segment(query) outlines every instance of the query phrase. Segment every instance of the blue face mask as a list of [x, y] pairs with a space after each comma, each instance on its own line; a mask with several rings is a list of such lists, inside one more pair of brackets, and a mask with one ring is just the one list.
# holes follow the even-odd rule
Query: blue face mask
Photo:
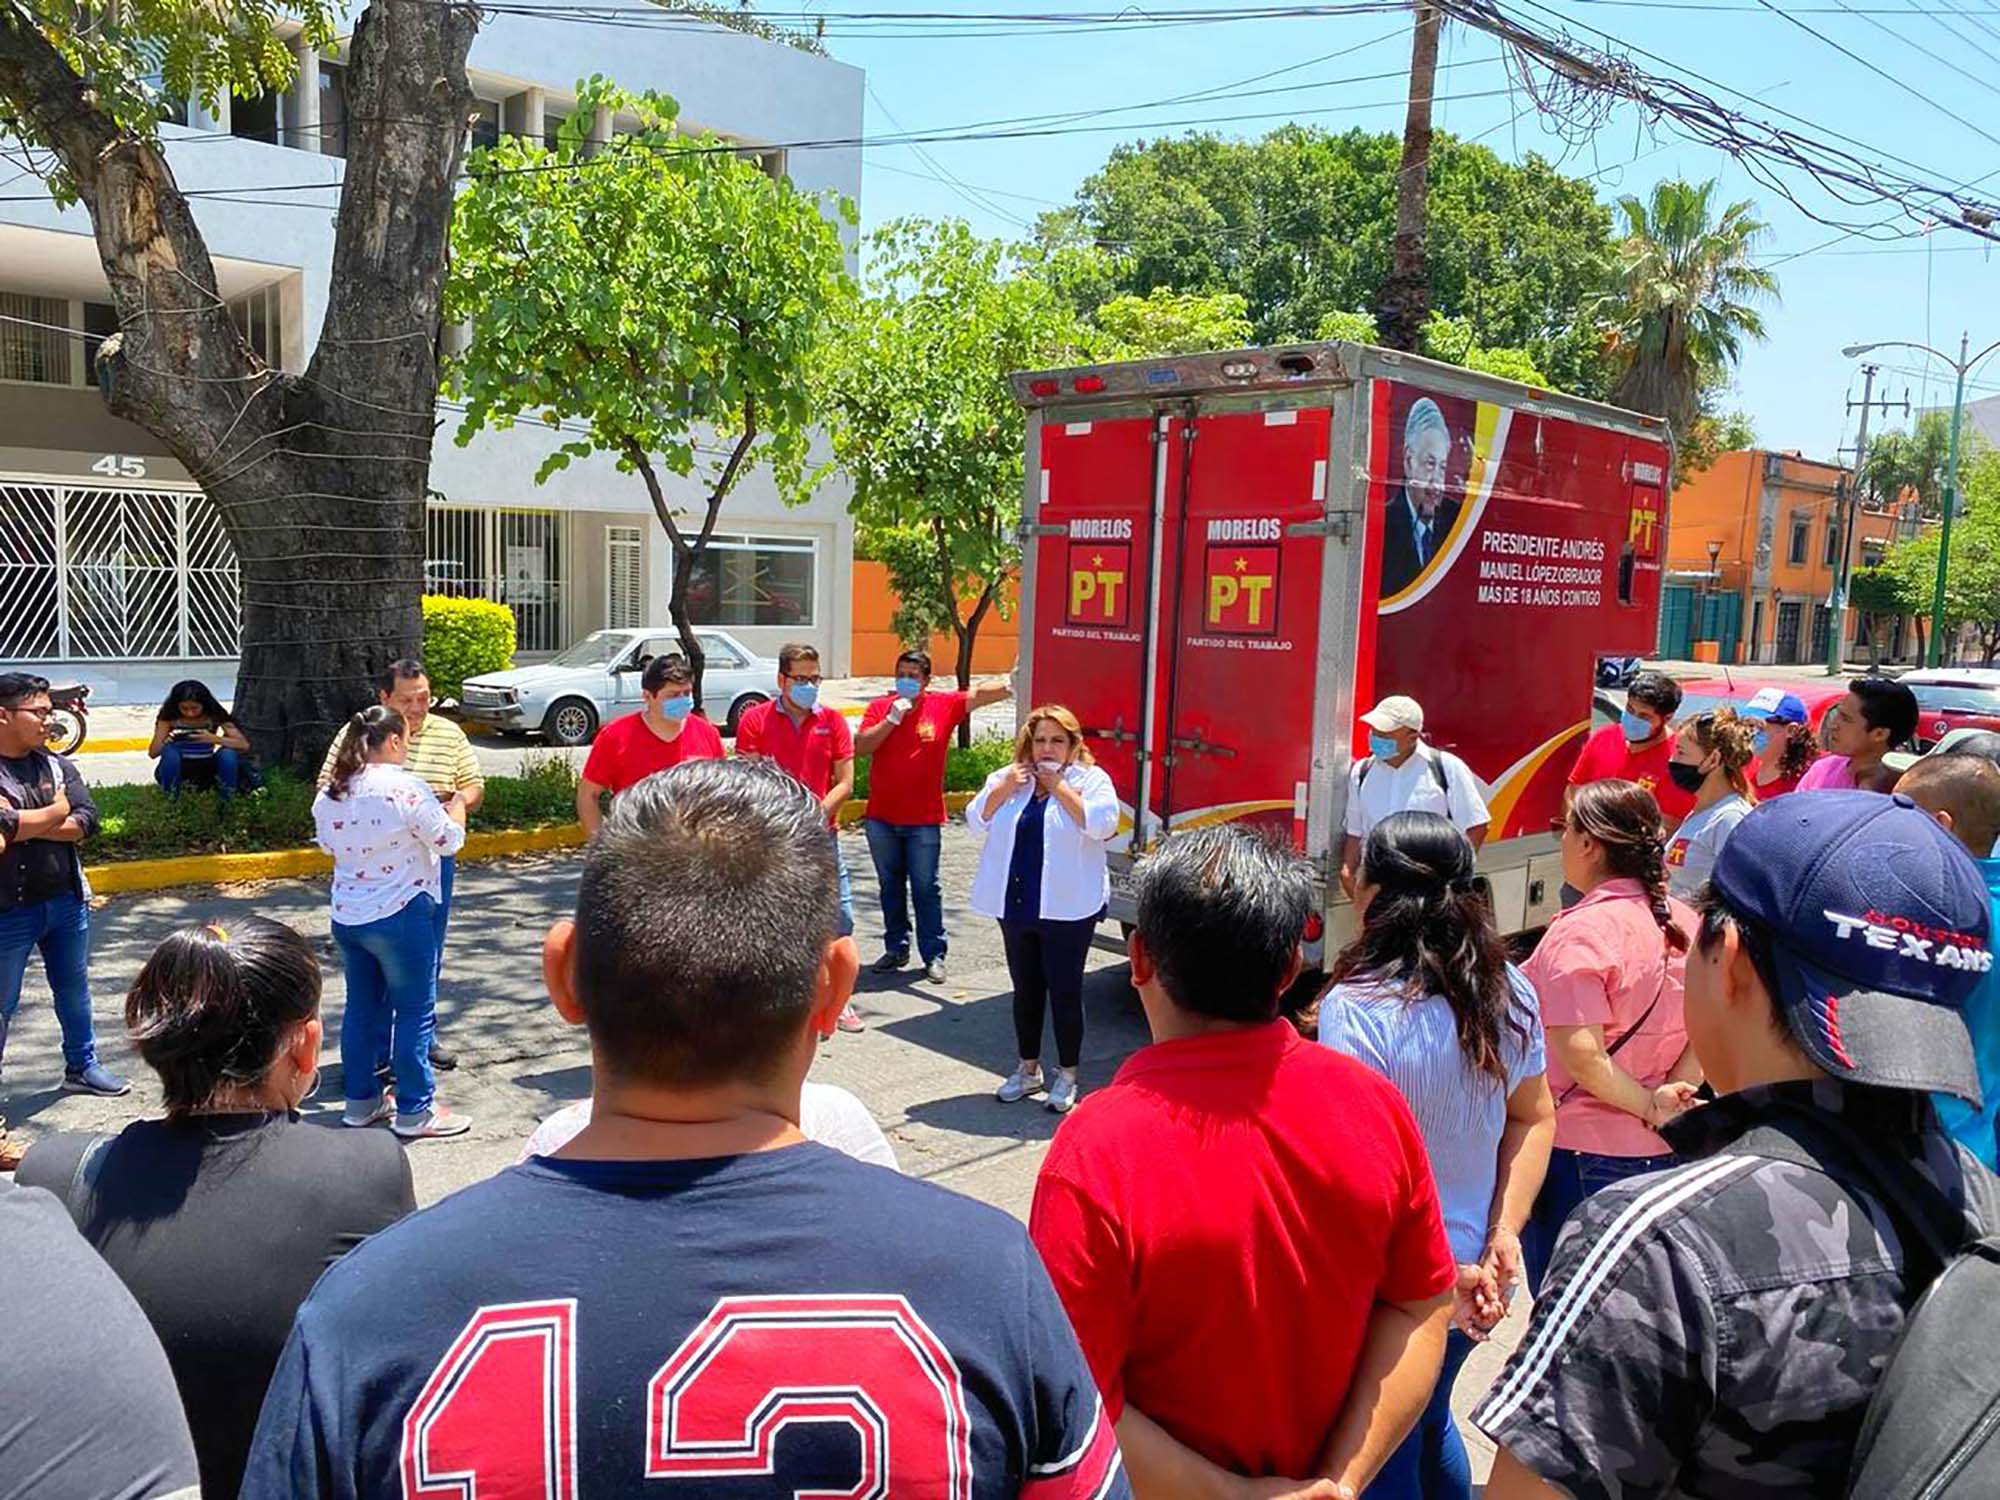
[[693, 711], [694, 701], [691, 694], [660, 699], [660, 709], [663, 716], [669, 720], [678, 721], [687, 719]]
[[787, 692], [790, 702], [796, 707], [805, 711], [810, 711], [816, 706], [819, 690], [819, 683], [794, 682], [789, 685]]
[[1621, 727], [1624, 737], [1630, 742], [1641, 743], [1652, 738], [1656, 731], [1653, 722], [1628, 710], [1621, 714]]
[[1760, 758], [1766, 754], [1770, 746], [1771, 736], [1769, 731], [1760, 729], [1753, 734], [1753, 749]]
[[900, 676], [895, 679], [895, 692], [899, 697], [912, 700], [918, 697], [923, 690], [923, 684], [918, 678], [907, 676]]
[[1392, 760], [1401, 753], [1401, 747], [1394, 737], [1377, 732], [1371, 732], [1369, 742], [1371, 754], [1378, 760]]

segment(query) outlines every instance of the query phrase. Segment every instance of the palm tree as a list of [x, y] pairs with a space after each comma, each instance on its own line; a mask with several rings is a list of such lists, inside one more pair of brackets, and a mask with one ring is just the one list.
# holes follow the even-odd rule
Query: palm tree
[[1766, 330], [1757, 304], [1777, 299], [1776, 279], [1751, 261], [1753, 248], [1767, 231], [1748, 201], [1731, 204], [1714, 220], [1711, 206], [1717, 183], [1670, 180], [1655, 185], [1649, 205], [1630, 195], [1619, 202], [1627, 232], [1617, 250], [1616, 289], [1607, 300], [1614, 331], [1613, 357], [1619, 372], [1612, 399], [1616, 404], [1666, 418], [1677, 435], [1686, 433], [1700, 412], [1704, 387], [1720, 379], [1740, 360], [1744, 338], [1762, 340]]

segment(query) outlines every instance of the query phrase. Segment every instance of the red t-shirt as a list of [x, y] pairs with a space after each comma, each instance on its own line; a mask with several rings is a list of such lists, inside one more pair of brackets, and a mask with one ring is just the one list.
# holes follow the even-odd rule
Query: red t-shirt
[[722, 758], [724, 751], [720, 733], [705, 719], [694, 715], [685, 720], [680, 735], [669, 742], [649, 728], [643, 712], [628, 715], [604, 726], [593, 743], [582, 772], [583, 778], [617, 793], [656, 772], [692, 759]]
[[818, 706], [798, 724], [773, 700], [747, 709], [739, 720], [736, 747], [738, 754], [766, 756], [806, 786], [816, 796], [824, 798], [832, 785], [835, 763], [853, 758], [853, 739], [844, 716], [830, 707]]
[[1141, 1049], [1058, 1130], [1038, 1179], [1029, 1226], [1115, 1421], [1129, 1402], [1210, 1461], [1239, 1474], [1295, 1476], [1311, 1472], [1346, 1398], [1374, 1303], [1424, 1300], [1453, 1288], [1457, 1277], [1423, 1140], [1408, 1106], [1394, 1085], [1353, 1058], [1304, 1043], [1287, 1022], [1160, 1043]]
[[1694, 808], [1694, 795], [1678, 790], [1666, 769], [1675, 749], [1675, 736], [1670, 733], [1657, 744], [1638, 752], [1632, 752], [1619, 724], [1602, 726], [1588, 738], [1567, 780], [1573, 785], [1614, 778], [1634, 781], [1653, 794], [1670, 826], [1677, 825]]
[[[893, 824], [909, 826], [943, 824], [946, 820], [943, 786], [952, 733], [968, 713], [969, 695], [953, 691], [925, 691], [915, 702], [915, 706], [872, 753], [868, 800], [868, 817]], [[882, 722], [899, 697], [893, 693], [871, 701], [860, 722], [863, 730]]]

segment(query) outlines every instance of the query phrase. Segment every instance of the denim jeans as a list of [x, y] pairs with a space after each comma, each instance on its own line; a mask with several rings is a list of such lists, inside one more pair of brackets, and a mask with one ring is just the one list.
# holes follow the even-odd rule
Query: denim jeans
[[832, 835], [837, 871], [837, 883], [839, 910], [839, 920], [837, 936], [846, 937], [851, 936], [854, 930], [854, 920], [851, 879], [840, 836], [836, 830]]
[[370, 1105], [382, 1095], [374, 1073], [380, 1036], [391, 1034], [399, 1114], [417, 1114], [431, 1107], [435, 1085], [428, 1054], [435, 1024], [436, 968], [436, 900], [422, 891], [396, 914], [361, 925], [333, 924], [332, 931], [343, 957], [346, 975], [346, 1001], [341, 1025], [340, 1048], [346, 1098], [350, 1105]]
[[1414, 1428], [1365, 1490], [1363, 1500], [1472, 1500], [1472, 1483], [1469, 1459], [1451, 1408], [1451, 1395], [1456, 1378], [1475, 1345], [1467, 1335], [1454, 1328], [1449, 1331], [1444, 1361], [1433, 1394]]
[[1530, 1294], [1538, 1293], [1561, 1230], [1569, 1215], [1583, 1200], [1615, 1182], [1669, 1168], [1678, 1160], [1672, 1154], [1637, 1157], [1624, 1157], [1556, 1148], [1552, 1152], [1547, 1174], [1522, 1234], [1524, 1278]]
[[939, 873], [942, 829], [936, 825], [902, 825], [871, 818], [865, 820], [865, 831], [877, 876], [885, 925], [884, 952], [906, 957], [911, 945], [911, 906], [914, 902], [918, 951], [925, 964], [945, 957], [948, 950]]
[[177, 795], [188, 769], [205, 761], [213, 766], [213, 783], [220, 797], [227, 800], [238, 790], [241, 772], [241, 755], [237, 750], [225, 746], [203, 755], [189, 755], [182, 745], [170, 739], [162, 749], [155, 771], [155, 782], [171, 797]]
[[[434, 903], [434, 943], [433, 982], [434, 996], [441, 985], [441, 969], [455, 877], [455, 856], [445, 855], [440, 860], [440, 899]], [[392, 1029], [393, 1017], [385, 1008], [375, 1046], [375, 1061], [377, 1070], [392, 1063]], [[433, 1034], [435, 1025], [433, 1008]]]
[[0, 1051], [4, 1051], [7, 1030], [19, 1004], [27, 965], [32, 952], [39, 947], [61, 1031], [65, 1071], [79, 1073], [96, 1062], [89, 977], [89, 908], [81, 895], [70, 893], [0, 911]]

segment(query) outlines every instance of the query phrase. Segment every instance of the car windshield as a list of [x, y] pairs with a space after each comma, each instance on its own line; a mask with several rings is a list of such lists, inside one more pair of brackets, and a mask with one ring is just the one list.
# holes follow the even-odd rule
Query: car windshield
[[1927, 711], [1959, 711], [1983, 714], [2000, 714], [2000, 691], [1970, 686], [1913, 683], [1909, 685], [1921, 709]]
[[567, 668], [605, 667], [617, 660], [630, 645], [630, 636], [623, 631], [595, 631], [553, 659], [551, 665]]

